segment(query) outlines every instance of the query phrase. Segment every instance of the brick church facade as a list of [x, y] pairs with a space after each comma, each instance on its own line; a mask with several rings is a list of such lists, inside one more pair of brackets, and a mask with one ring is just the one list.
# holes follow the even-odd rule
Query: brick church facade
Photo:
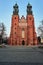
[[27, 14], [26, 19], [23, 15], [20, 20], [19, 15], [19, 9], [17, 4], [16, 3], [13, 7], [14, 9], [12, 17], [11, 26], [11, 30], [10, 34], [9, 43], [11, 45], [37, 45], [37, 35], [35, 31], [34, 18], [32, 10], [32, 7], [29, 3], [27, 6]]

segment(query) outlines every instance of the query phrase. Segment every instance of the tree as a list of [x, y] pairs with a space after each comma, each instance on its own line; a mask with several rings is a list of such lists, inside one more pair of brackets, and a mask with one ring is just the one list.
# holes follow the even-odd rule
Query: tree
[[43, 21], [42, 19], [41, 24], [38, 28], [38, 34], [42, 39], [43, 37]]
[[0, 23], [0, 43], [3, 43], [6, 37], [6, 33], [5, 30], [6, 32], [5, 27], [4, 23]]
[[[41, 25], [39, 25], [38, 30], [38, 35], [39, 37], [38, 36], [38, 41], [42, 41], [40, 42], [43, 43], [43, 19], [41, 22]], [[40, 37], [40, 40], [39, 38]]]

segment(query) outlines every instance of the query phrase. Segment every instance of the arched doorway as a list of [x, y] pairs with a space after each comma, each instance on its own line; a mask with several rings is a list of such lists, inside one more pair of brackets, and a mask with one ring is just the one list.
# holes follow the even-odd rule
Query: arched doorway
[[22, 45], [25, 45], [25, 41], [23, 39], [22, 41]]

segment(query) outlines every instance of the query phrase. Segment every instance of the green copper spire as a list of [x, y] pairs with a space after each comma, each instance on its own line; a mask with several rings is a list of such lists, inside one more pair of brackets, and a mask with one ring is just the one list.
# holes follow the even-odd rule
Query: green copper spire
[[17, 3], [12, 7], [14, 8], [13, 15], [18, 15], [19, 10], [18, 7]]
[[30, 3], [28, 3], [27, 8], [27, 15], [32, 15], [32, 7]]

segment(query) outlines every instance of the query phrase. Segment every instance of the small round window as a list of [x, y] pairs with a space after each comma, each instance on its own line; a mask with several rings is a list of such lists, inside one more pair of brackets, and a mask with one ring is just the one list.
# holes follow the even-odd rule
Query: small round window
[[16, 23], [15, 24], [16, 26]]
[[31, 20], [31, 16], [29, 19]]
[[15, 33], [16, 35], [16, 32]]
[[15, 29], [16, 29], [16, 28], [15, 27]]
[[16, 17], [15, 18], [16, 20]]

